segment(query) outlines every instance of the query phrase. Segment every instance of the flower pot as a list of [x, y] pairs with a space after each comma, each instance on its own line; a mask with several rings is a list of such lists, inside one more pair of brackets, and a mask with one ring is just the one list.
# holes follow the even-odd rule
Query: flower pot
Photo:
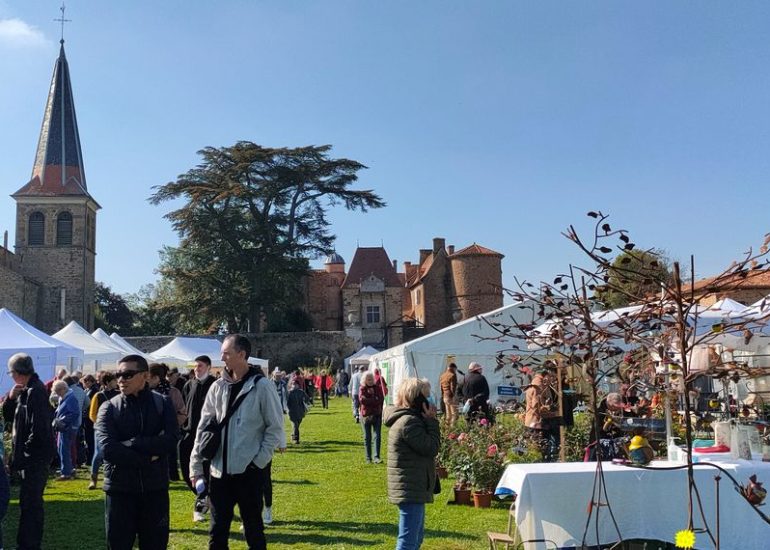
[[466, 489], [454, 487], [454, 500], [455, 504], [467, 505], [471, 505], [471, 493], [470, 489]]
[[448, 477], [448, 469], [442, 466], [437, 466], [436, 468], [436, 472], [437, 476], [441, 479], [447, 479]]
[[474, 506], [477, 508], [489, 508], [491, 505], [492, 497], [492, 493], [487, 491], [481, 492], [476, 492], [474, 491], [472, 495], [473, 496]]

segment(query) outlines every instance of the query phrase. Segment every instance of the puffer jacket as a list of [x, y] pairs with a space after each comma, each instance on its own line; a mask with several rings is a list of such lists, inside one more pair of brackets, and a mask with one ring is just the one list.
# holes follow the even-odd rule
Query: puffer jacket
[[[283, 412], [278, 395], [272, 383], [262, 376], [257, 376], [257, 370], [252, 367], [238, 395], [247, 394], [242, 403], [221, 432], [221, 443], [217, 452], [210, 464], [210, 474], [220, 479], [224, 474], [242, 474], [251, 463], [260, 468], [265, 468], [272, 459], [276, 448], [285, 446], [285, 437]], [[203, 408], [190, 461], [190, 478], [203, 476], [203, 458], [200, 453], [199, 445], [202, 428], [214, 419], [220, 423], [227, 413], [231, 388], [235, 383], [225, 368], [221, 378], [215, 381], [207, 393]]]
[[45, 386], [40, 380], [37, 374], [33, 373], [26, 387], [16, 399], [7, 398], [3, 404], [3, 413], [6, 421], [13, 422], [13, 446], [10, 466], [17, 471], [38, 463], [49, 463], [55, 453], [52, 430], [53, 410], [49, 403]]
[[168, 456], [177, 444], [177, 423], [175, 410], [168, 398], [153, 392], [146, 387], [135, 396], [118, 395], [103, 404], [99, 409], [95, 430], [105, 463], [105, 475], [104, 492], [142, 493], [168, 489]]
[[424, 418], [422, 414], [413, 409], [388, 407], [384, 412], [384, 424], [390, 428], [388, 439], [387, 477], [388, 499], [392, 504], [413, 503], [432, 503], [436, 477], [435, 458], [440, 448], [440, 430], [438, 420], [434, 418]]

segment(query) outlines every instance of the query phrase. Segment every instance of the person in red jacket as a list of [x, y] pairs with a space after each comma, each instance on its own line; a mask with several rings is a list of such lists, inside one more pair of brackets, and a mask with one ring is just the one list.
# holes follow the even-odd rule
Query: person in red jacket
[[333, 384], [333, 381], [332, 377], [328, 375], [327, 371], [325, 369], [321, 371], [320, 375], [316, 377], [316, 386], [318, 387], [321, 394], [322, 406], [324, 409], [328, 409], [329, 396], [329, 392]]
[[380, 463], [382, 413], [384, 400], [384, 396], [381, 384], [376, 384], [373, 372], [367, 372], [363, 375], [362, 384], [359, 391], [359, 409], [364, 435], [366, 458], [367, 463], [372, 463], [372, 431], [374, 434], [374, 454], [373, 463]]
[[375, 368], [374, 370], [375, 384], [379, 385], [381, 389], [384, 397], [388, 395], [388, 386], [385, 380], [382, 376], [379, 368]]

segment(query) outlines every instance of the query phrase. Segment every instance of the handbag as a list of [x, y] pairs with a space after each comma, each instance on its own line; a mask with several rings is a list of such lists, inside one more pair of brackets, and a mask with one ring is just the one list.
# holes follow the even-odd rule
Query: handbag
[[218, 422], [215, 418], [210, 420], [207, 424], [202, 427], [199, 437], [199, 451], [201, 456], [205, 459], [211, 461], [216, 455], [221, 443], [221, 433], [238, 408], [255, 386], [261, 376], [257, 376], [257, 380], [249, 391], [239, 396], [228, 411], [222, 421]]
[[440, 479], [438, 475], [436, 475], [435, 480], [435, 482], [433, 490], [433, 494], [440, 494], [441, 490]]

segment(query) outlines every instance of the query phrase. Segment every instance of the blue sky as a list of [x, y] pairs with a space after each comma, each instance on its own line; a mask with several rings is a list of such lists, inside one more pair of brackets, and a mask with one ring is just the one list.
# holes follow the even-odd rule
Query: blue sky
[[[687, 263], [694, 253], [699, 277], [716, 273], [770, 231], [767, 212], [770, 171], [770, 5], [766, 2], [672, 2], [354, 1], [88, 2], [73, 0], [67, 3], [66, 51], [70, 65], [89, 190], [102, 206], [97, 223], [97, 278], [120, 292], [131, 292], [156, 279], [157, 250], [178, 240], [162, 216], [172, 205], [148, 205], [152, 186], [168, 182], [197, 163], [196, 151], [205, 146], [227, 146], [242, 138], [267, 146], [334, 145], [333, 153], [365, 163], [358, 187], [375, 189], [388, 203], [387, 208], [365, 214], [335, 210], [331, 216], [339, 253], [350, 262], [356, 246], [384, 245], [392, 259], [415, 261], [436, 235], [461, 248], [474, 241], [504, 253], [504, 282], [549, 278], [581, 258], [560, 233], [571, 223], [586, 228], [585, 211], [599, 209], [612, 215], [611, 223], [628, 229], [639, 246], [656, 246]], [[8, 196], [28, 181], [59, 38], [58, 1], [0, 2], [0, 231], [9, 230], [13, 242], [15, 206]]]

